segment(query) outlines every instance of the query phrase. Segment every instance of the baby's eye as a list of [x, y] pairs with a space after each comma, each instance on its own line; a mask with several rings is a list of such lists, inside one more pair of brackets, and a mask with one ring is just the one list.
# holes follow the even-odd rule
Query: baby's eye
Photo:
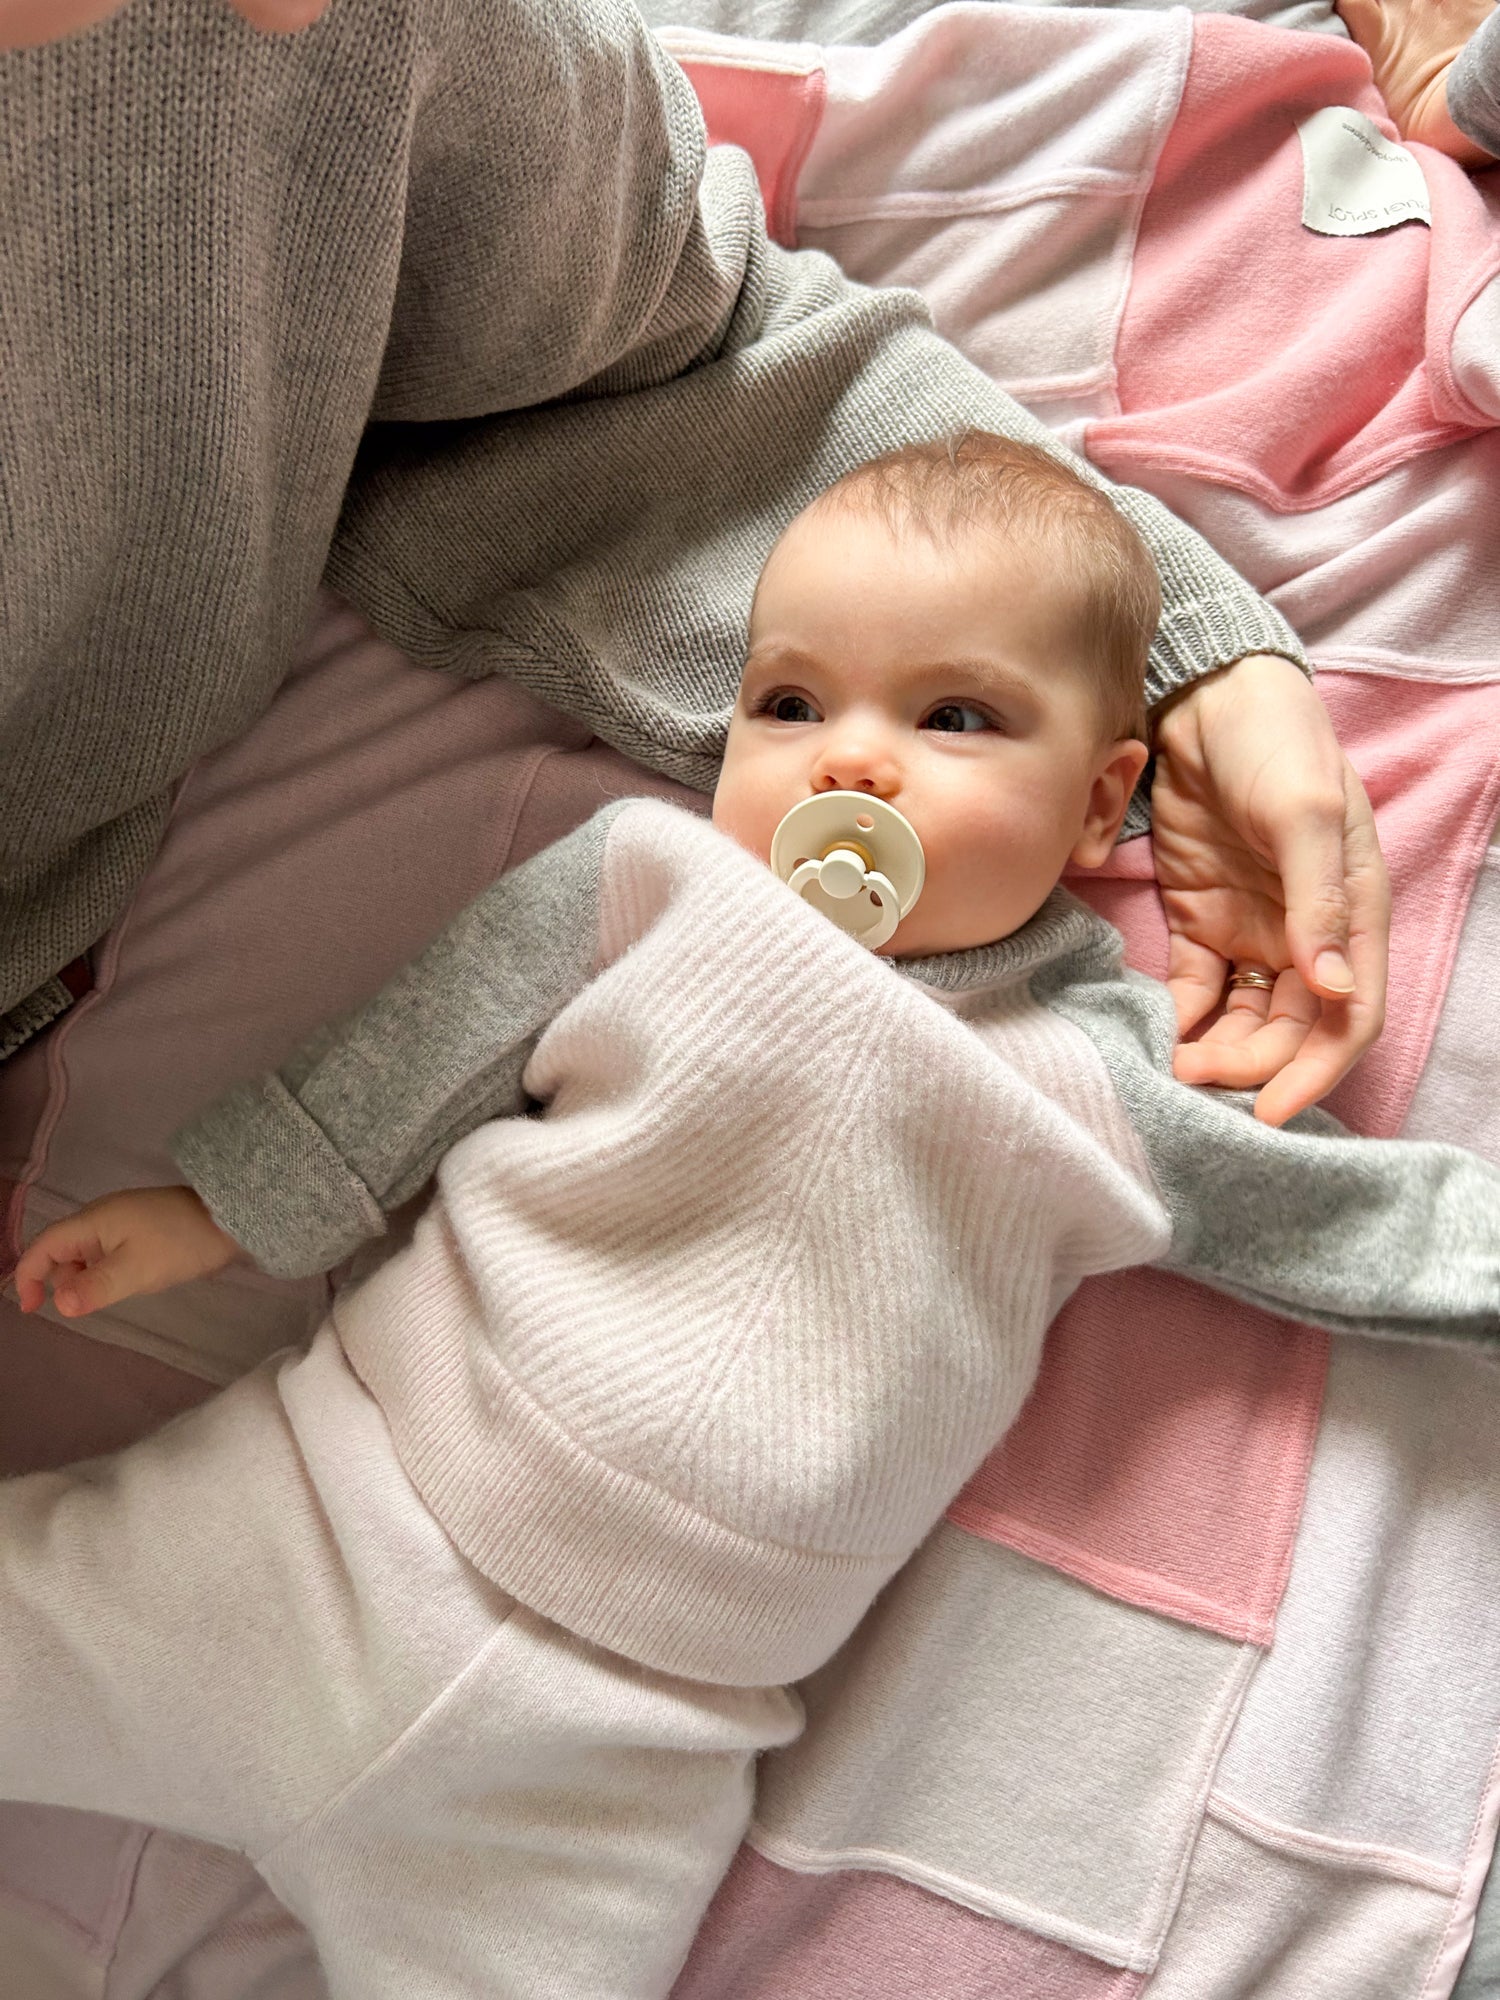
[[784, 723], [802, 723], [815, 722], [822, 719], [810, 701], [803, 695], [787, 692], [777, 692], [766, 697], [757, 707], [757, 712]]
[[936, 731], [952, 733], [970, 733], [994, 729], [996, 725], [992, 717], [983, 710], [970, 704], [950, 702], [939, 705], [930, 712], [921, 726]]

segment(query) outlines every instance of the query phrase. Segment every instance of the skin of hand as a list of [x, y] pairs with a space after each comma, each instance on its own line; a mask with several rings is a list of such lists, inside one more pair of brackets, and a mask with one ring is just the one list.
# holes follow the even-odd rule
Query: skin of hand
[[1258, 1090], [1256, 1116], [1277, 1126], [1324, 1095], [1378, 1037], [1384, 1022], [1390, 894], [1368, 798], [1337, 742], [1323, 705], [1301, 671], [1283, 658], [1251, 657], [1195, 685], [1158, 714], [1152, 807], [1156, 872], [1171, 935], [1168, 981], [1183, 1034], [1213, 1012], [1235, 963], [1254, 963], [1278, 974], [1274, 992], [1230, 992], [1223, 1015], [1199, 1040], [1179, 1046], [1173, 1068], [1182, 1081]]
[[1337, 0], [1337, 10], [1354, 40], [1369, 55], [1376, 83], [1401, 136], [1435, 148], [1470, 168], [1491, 165], [1491, 156], [1460, 131], [1449, 116], [1446, 93], [1447, 76], [1456, 58], [1494, 8], [1495, 0]]
[[[40, 46], [90, 27], [118, 11], [125, 0], [0, 0], [0, 50]], [[272, 33], [296, 33], [315, 22], [325, 10], [329, 0], [229, 0], [236, 10], [255, 28]], [[182, 4], [223, 4], [223, 0], [182, 0]]]
[[43, 1304], [50, 1285], [56, 1310], [65, 1318], [81, 1316], [136, 1295], [156, 1293], [196, 1278], [212, 1275], [243, 1257], [239, 1245], [216, 1224], [198, 1195], [191, 1188], [176, 1186], [131, 1190], [105, 1196], [42, 1231], [25, 1250], [15, 1270], [15, 1283], [21, 1310], [31, 1313]]

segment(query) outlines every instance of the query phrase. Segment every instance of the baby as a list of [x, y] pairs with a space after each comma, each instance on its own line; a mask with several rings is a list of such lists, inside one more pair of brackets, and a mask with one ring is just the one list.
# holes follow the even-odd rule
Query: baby
[[[1147, 553], [1107, 500], [1043, 452], [974, 434], [883, 458], [834, 486], [787, 529], [762, 574], [711, 827], [653, 800], [620, 803], [500, 882], [358, 1016], [209, 1111], [178, 1141], [187, 1187], [113, 1196], [40, 1235], [17, 1268], [23, 1303], [78, 1311], [249, 1255], [269, 1271], [321, 1271], [390, 1229], [399, 1247], [338, 1301], [318, 1337], [117, 1458], [0, 1486], [0, 1794], [125, 1814], [243, 1849], [314, 1933], [333, 1995], [373, 2000], [495, 1992], [573, 2000], [665, 1994], [748, 1820], [754, 1756], [798, 1731], [793, 1683], [828, 1659], [1014, 1417], [1034, 1378], [1046, 1325], [1083, 1277], [1156, 1260], [1329, 1327], [1454, 1340], [1500, 1337], [1500, 1174], [1451, 1149], [1354, 1140], [1317, 1115], [1280, 1132], [1171, 1078], [1172, 1008], [1161, 988], [1122, 971], [1116, 934], [1055, 885], [1066, 866], [1106, 858], [1145, 760], [1140, 707], [1157, 592]], [[927, 881], [880, 954], [865, 950], [763, 866], [786, 813], [822, 793], [883, 801], [918, 831]]]

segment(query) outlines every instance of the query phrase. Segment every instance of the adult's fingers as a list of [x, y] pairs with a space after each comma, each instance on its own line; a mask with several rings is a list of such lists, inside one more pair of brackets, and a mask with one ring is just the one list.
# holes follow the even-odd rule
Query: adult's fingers
[[1326, 998], [1344, 1000], [1355, 991], [1356, 980], [1350, 952], [1351, 915], [1345, 841], [1349, 810], [1344, 789], [1336, 773], [1332, 782], [1306, 789], [1291, 809], [1274, 817], [1266, 832], [1283, 885], [1287, 947], [1293, 963], [1307, 986]]
[[1385, 1021], [1391, 890], [1369, 803], [1358, 777], [1345, 766], [1345, 818], [1341, 845], [1344, 859], [1344, 890], [1348, 919], [1348, 951], [1354, 986], [1347, 999], [1325, 998], [1321, 1013], [1295, 1061], [1268, 1082], [1256, 1102], [1256, 1116], [1277, 1126], [1330, 1091], [1378, 1038]]
[[1186, 1035], [1216, 1006], [1222, 993], [1228, 968], [1227, 962], [1218, 952], [1175, 929], [1170, 936], [1166, 984], [1175, 1008], [1179, 1035]]
[[1248, 988], [1232, 991], [1223, 1015], [1200, 1040], [1180, 1046], [1174, 1058], [1174, 1073], [1184, 1082], [1247, 1090], [1268, 1082], [1297, 1058], [1324, 1003], [1310, 993], [1294, 970], [1281, 973], [1273, 994]]
[[[93, 26], [118, 10], [125, 0], [0, 0], [0, 50], [40, 46]], [[295, 33], [314, 23], [324, 12], [330, 0], [230, 0], [238, 12], [257, 29], [274, 33]], [[180, 5], [220, 5], [223, 0], [179, 0]]]
[[1349, 1003], [1324, 1003], [1321, 1017], [1310, 1031], [1293, 1059], [1269, 1079], [1255, 1100], [1255, 1116], [1262, 1122], [1276, 1126], [1319, 1101], [1341, 1080], [1365, 1045], [1352, 1036], [1344, 1019]]
[[117, 10], [123, 0], [0, 0], [0, 49], [16, 49], [40, 46], [95, 24]]

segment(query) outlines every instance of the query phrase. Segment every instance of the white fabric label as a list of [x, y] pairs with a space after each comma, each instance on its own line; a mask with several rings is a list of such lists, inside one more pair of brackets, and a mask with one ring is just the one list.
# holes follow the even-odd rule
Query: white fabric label
[[1414, 219], [1431, 226], [1430, 199], [1419, 163], [1411, 152], [1387, 139], [1368, 117], [1353, 109], [1334, 106], [1317, 111], [1297, 128], [1304, 161], [1303, 225], [1318, 233], [1335, 236], [1371, 235]]

